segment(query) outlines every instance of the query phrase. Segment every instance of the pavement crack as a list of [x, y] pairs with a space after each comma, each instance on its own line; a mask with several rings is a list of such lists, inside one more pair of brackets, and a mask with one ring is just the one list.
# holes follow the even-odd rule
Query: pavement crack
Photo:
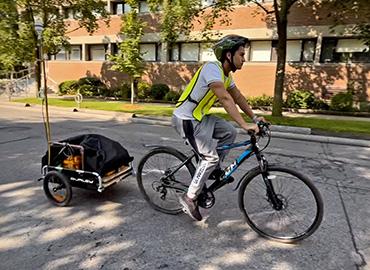
[[22, 141], [34, 138], [32, 136], [28, 136], [28, 137], [18, 139], [6, 141], [0, 142], [0, 145], [5, 144], [11, 143], [14, 142]]
[[350, 222], [349, 217], [344, 201], [340, 187], [338, 183], [337, 181], [337, 188], [340, 199], [344, 213], [347, 224], [349, 228], [349, 232], [351, 236], [351, 238], [355, 251], [356, 257], [358, 257], [358, 260], [355, 261], [356, 269], [359, 270], [360, 270], [360, 267], [365, 267], [363, 266], [367, 265], [366, 261], [364, 257], [360, 252], [355, 239], [352, 226]]

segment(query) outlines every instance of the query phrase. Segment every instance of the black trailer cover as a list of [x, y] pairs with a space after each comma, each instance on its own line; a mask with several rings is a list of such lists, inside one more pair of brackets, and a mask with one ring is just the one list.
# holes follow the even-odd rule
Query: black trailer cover
[[[129, 154], [127, 150], [117, 142], [101, 135], [95, 134], [85, 134], [69, 138], [59, 142], [65, 142], [71, 144], [83, 146], [84, 150], [84, 171], [93, 171], [103, 175], [110, 171], [117, 169], [123, 165], [128, 166], [133, 159]], [[53, 146], [51, 150], [51, 165], [55, 166], [65, 158], [65, 155], [58, 155], [63, 146]], [[42, 166], [47, 165], [47, 152], [42, 159]]]

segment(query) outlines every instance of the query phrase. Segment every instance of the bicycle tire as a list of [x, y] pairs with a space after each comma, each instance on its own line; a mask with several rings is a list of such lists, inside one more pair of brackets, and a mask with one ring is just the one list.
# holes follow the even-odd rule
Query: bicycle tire
[[[274, 209], [268, 199], [266, 191], [266, 187], [262, 177], [260, 168], [256, 167], [244, 175], [239, 191], [238, 201], [240, 209], [244, 215], [246, 221], [252, 229], [260, 235], [268, 239], [286, 243], [292, 243], [300, 241], [310, 236], [317, 230], [321, 223], [323, 217], [324, 209], [322, 198], [319, 191], [308, 177], [300, 173], [293, 169], [282, 167], [275, 165], [269, 165], [267, 169], [269, 177], [276, 193], [278, 197], [283, 203], [283, 209], [279, 210]], [[302, 187], [297, 192], [294, 192], [287, 197], [287, 190], [283, 190], [284, 183], [278, 181], [279, 174], [285, 175], [282, 179], [288, 183], [288, 189], [292, 190], [297, 183]], [[301, 222], [306, 227], [298, 232], [293, 229]], [[250, 203], [255, 203], [261, 210], [250, 211], [251, 207]], [[306, 197], [302, 196], [303, 186], [307, 192]], [[263, 219], [264, 215], [271, 219], [268, 223]], [[308, 213], [304, 214], [298, 212], [307, 209]], [[278, 219], [272, 222], [272, 218]], [[282, 222], [278, 225], [276, 221]], [[287, 217], [282, 217], [285, 213]], [[300, 203], [299, 207], [295, 206]], [[257, 198], [252, 196], [260, 196]], [[284, 228], [287, 232], [283, 232]], [[308, 221], [306, 226], [306, 219]]]
[[46, 196], [49, 200], [51, 202], [55, 205], [60, 206], [66, 206], [70, 203], [72, 196], [72, 189], [70, 184], [66, 176], [65, 177], [62, 173], [55, 171], [49, 171], [45, 176], [43, 182], [43, 188]]
[[[163, 180], [161, 178], [167, 170], [180, 164], [188, 158], [176, 149], [169, 147], [157, 147], [148, 152], [141, 160], [138, 166], [137, 177], [138, 187], [144, 198], [149, 204], [154, 209], [167, 214], [177, 214], [182, 213], [182, 207], [178, 201], [178, 197], [185, 192], [186, 192], [189, 185], [195, 172], [195, 167], [190, 161], [185, 165], [179, 171], [174, 174], [175, 180], [181, 182], [180, 184], [167, 178], [170, 182], [169, 185], [173, 185], [173, 188], [164, 186]], [[161, 161], [156, 163], [155, 158], [159, 158], [162, 156], [167, 156], [168, 160], [171, 158], [173, 163], [168, 165]], [[151, 182], [150, 177], [146, 177], [150, 173], [154, 175]], [[150, 162], [153, 162], [153, 169], [150, 168]], [[170, 198], [166, 198], [169, 194], [173, 196]], [[167, 194], [163, 197], [161, 197], [165, 193]]]

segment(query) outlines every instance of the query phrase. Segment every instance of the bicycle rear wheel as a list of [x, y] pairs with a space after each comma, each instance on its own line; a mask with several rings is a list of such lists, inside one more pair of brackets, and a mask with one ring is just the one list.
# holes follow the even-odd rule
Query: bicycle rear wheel
[[190, 161], [180, 166], [187, 158], [187, 157], [175, 149], [168, 147], [159, 147], [152, 150], [142, 158], [139, 164], [137, 174], [137, 180], [139, 188], [145, 199], [153, 209], [169, 214], [178, 214], [182, 212], [182, 207], [178, 200], [179, 196], [186, 192], [191, 181], [195, 171], [195, 167]]
[[294, 170], [277, 166], [269, 165], [267, 170], [269, 179], [282, 206], [280, 210], [275, 209], [267, 194], [267, 189], [259, 167], [254, 169], [245, 175], [239, 191], [239, 206], [251, 228], [262, 236], [269, 239], [287, 243], [297, 242], [306, 238], [316, 231], [322, 221], [323, 215], [323, 204], [321, 196], [319, 192], [309, 178]]

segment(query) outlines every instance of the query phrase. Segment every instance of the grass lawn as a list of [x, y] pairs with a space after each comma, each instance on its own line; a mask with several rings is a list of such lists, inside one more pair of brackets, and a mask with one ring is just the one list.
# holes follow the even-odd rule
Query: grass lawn
[[[336, 120], [321, 119], [320, 116], [308, 118], [304, 117], [273, 117], [269, 115], [264, 115], [265, 118], [273, 124], [278, 125], [282, 125], [302, 127], [306, 127], [322, 132], [356, 134], [370, 135], [370, 122], [366, 121]], [[94, 100], [84, 100], [81, 104], [81, 108], [101, 110], [135, 113], [140, 115], [161, 116], [171, 116], [174, 106], [166, 104], [161, 105], [157, 105], [142, 103], [133, 105], [128, 102], [116, 101]], [[75, 101], [70, 99], [61, 99], [53, 98], [49, 100], [49, 105], [67, 107], [76, 107]], [[41, 100], [34, 98], [29, 98], [25, 99], [21, 99], [13, 100], [17, 102], [35, 104], [41, 104]], [[231, 118], [226, 113], [215, 110], [214, 114], [218, 115], [220, 117], [230, 120]]]

